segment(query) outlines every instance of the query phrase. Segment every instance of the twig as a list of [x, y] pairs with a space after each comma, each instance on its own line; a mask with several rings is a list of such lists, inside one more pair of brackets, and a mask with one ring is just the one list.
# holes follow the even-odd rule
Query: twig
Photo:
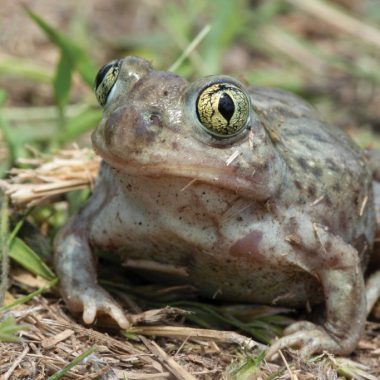
[[161, 363], [179, 380], [196, 380], [196, 378], [185, 369], [181, 366], [171, 357], [159, 346], [155, 342], [148, 339], [140, 335], [140, 338], [148, 349], [154, 354], [156, 355]]
[[1, 378], [1, 380], [8, 380], [16, 368], [21, 362], [27, 354], [29, 351], [29, 347], [27, 346], [18, 357], [11, 366], [8, 370]]
[[279, 354], [285, 365], [289, 374], [291, 380], [296, 380], [296, 375], [295, 377], [291, 370], [288, 363], [285, 358], [281, 350], [279, 350]]
[[228, 331], [223, 331], [207, 329], [200, 329], [187, 327], [165, 326], [134, 326], [130, 331], [130, 332], [141, 335], [152, 336], [174, 337], [185, 338], [198, 338], [236, 344], [250, 349], [254, 347], [258, 347], [262, 349], [266, 348], [266, 346], [246, 337], [234, 332]]

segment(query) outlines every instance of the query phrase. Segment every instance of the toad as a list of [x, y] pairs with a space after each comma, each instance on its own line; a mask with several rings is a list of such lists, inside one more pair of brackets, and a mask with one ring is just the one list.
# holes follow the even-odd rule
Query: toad
[[[219, 75], [204, 77], [191, 83], [174, 73], [154, 70], [148, 62], [135, 56], [107, 63], [97, 74], [95, 90], [97, 98], [104, 110], [103, 118], [92, 135], [93, 148], [104, 159], [95, 188], [89, 202], [61, 231], [55, 241], [55, 265], [64, 299], [72, 312], [82, 312], [84, 323], [91, 324], [99, 313], [110, 315], [122, 329], [128, 326], [127, 315], [118, 304], [97, 282], [94, 249], [121, 255], [125, 260], [153, 262], [161, 267], [181, 271], [203, 296], [229, 301], [281, 305], [298, 308], [321, 303], [325, 309], [325, 321], [322, 326], [306, 321], [296, 323], [285, 329], [285, 335], [271, 346], [268, 356], [284, 347], [298, 346], [302, 358], [324, 350], [338, 354], [349, 354], [356, 346], [366, 319], [366, 294], [363, 274], [373, 246], [376, 227], [372, 175], [363, 152], [340, 130], [327, 125], [309, 105], [295, 95], [280, 90], [248, 87], [228, 76]], [[380, 281], [371, 281], [378, 289]]]

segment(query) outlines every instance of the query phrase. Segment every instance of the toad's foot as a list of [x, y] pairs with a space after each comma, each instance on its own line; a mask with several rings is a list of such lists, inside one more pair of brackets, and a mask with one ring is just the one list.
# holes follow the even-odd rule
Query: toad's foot
[[335, 338], [331, 335], [322, 327], [306, 321], [302, 321], [293, 324], [284, 330], [284, 334], [285, 336], [273, 343], [266, 354], [266, 358], [270, 359], [275, 353], [284, 348], [292, 347], [296, 347], [300, 349], [299, 354], [301, 360], [305, 360], [315, 353], [326, 351], [333, 353], [343, 354], [347, 350], [338, 343], [339, 338]]
[[93, 285], [85, 288], [85, 289], [72, 290], [69, 295], [65, 297], [68, 306], [73, 313], [83, 311], [82, 317], [84, 322], [87, 324], [93, 323], [97, 315], [109, 315], [122, 329], [126, 329], [129, 325], [129, 323], [122, 308], [118, 304], [104, 289], [97, 285]]

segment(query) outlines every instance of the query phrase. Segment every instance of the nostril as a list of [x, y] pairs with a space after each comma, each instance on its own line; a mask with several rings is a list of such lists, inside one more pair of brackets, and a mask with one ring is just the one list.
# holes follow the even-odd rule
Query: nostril
[[150, 116], [150, 120], [153, 124], [160, 125], [161, 125], [161, 121], [160, 117], [156, 114], [151, 114]]
[[163, 124], [160, 115], [156, 113], [145, 114], [145, 118], [142, 114], [138, 121], [135, 125], [135, 131], [136, 137], [141, 138], [150, 142], [154, 140], [157, 135], [161, 132]]

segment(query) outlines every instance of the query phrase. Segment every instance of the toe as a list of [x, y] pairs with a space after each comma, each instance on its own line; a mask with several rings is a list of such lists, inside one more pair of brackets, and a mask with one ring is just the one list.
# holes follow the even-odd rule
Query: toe
[[303, 347], [311, 343], [313, 339], [311, 335], [310, 335], [308, 331], [299, 331], [291, 335], [285, 336], [281, 338], [272, 344], [267, 353], [265, 358], [269, 359], [277, 352], [282, 349], [292, 347]]
[[92, 324], [94, 321], [96, 316], [97, 310], [97, 308], [95, 303], [93, 300], [89, 300], [83, 303], [83, 320], [85, 324]]
[[314, 354], [320, 351], [321, 351], [321, 346], [318, 340], [313, 340], [300, 349], [299, 354], [300, 359], [303, 361], [307, 360], [309, 358]]
[[122, 329], [126, 329], [129, 327], [129, 323], [127, 319], [123, 310], [118, 306], [114, 305], [110, 305], [109, 315], [115, 320]]

